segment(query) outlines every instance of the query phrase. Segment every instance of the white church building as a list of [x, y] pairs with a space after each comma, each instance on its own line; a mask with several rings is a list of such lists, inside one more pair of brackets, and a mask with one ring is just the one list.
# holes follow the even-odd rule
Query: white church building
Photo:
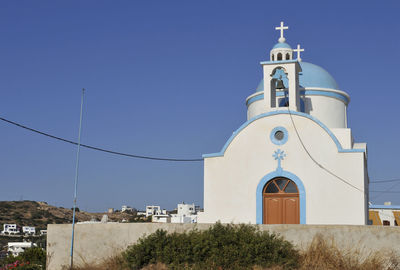
[[198, 223], [213, 223], [219, 221], [224, 223], [279, 224], [346, 224], [363, 225], [368, 223], [368, 189], [367, 154], [366, 143], [355, 143], [347, 123], [347, 107], [350, 101], [349, 95], [338, 86], [335, 80], [326, 70], [314, 64], [302, 61], [299, 54], [303, 51], [298, 44], [296, 50], [286, 43], [283, 31], [289, 28], [282, 23], [276, 29], [280, 31], [280, 38], [269, 54], [270, 60], [261, 62], [263, 78], [254, 93], [246, 98], [247, 112], [247, 121], [236, 130], [218, 153], [204, 154], [204, 212], [198, 214]]

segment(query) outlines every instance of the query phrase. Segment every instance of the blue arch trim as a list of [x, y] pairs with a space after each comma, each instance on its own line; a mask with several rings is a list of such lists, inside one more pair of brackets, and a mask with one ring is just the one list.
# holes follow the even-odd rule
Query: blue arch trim
[[[345, 95], [335, 92], [326, 91], [320, 90], [300, 90], [300, 95], [311, 96], [323, 96], [330, 97], [338, 99], [342, 101], [347, 105], [349, 103], [349, 99]], [[246, 105], [248, 106], [255, 101], [264, 99], [264, 94], [262, 93], [260, 94], [255, 96], [251, 98], [246, 101]], [[285, 96], [285, 92], [276, 92], [276, 97], [281, 97]]]
[[274, 178], [279, 177], [283, 177], [288, 178], [294, 182], [295, 182], [299, 191], [300, 207], [300, 224], [306, 224], [306, 192], [303, 184], [301, 180], [295, 175], [287, 171], [283, 170], [279, 168], [277, 170], [268, 174], [262, 178], [257, 186], [256, 195], [256, 224], [263, 224], [263, 189], [267, 182], [268, 182]]
[[[250, 124], [255, 121], [262, 118], [282, 114], [289, 114], [289, 110], [276, 110], [278, 111], [273, 111], [255, 116], [244, 123], [234, 132], [225, 144], [220, 152], [216, 153], [207, 154], [203, 154], [203, 158], [223, 156], [227, 148], [236, 136], [245, 128]], [[334, 134], [330, 130], [327, 126], [326, 126], [320, 121], [314, 117], [308, 114], [300, 112], [294, 111], [290, 111], [290, 114], [296, 115], [310, 119], [316, 123], [327, 132], [337, 146], [338, 152], [344, 153], [351, 152], [365, 152], [365, 149], [343, 149], [340, 143]]]

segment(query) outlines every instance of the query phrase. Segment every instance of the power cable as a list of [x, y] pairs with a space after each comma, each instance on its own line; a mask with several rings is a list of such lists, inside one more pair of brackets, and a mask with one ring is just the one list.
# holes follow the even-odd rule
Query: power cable
[[[145, 156], [133, 154], [118, 152], [101, 148], [83, 144], [81, 146], [89, 149], [117, 155], [135, 158], [153, 160], [164, 161], [187, 162], [196, 162], [203, 161], [203, 159], [187, 159], [169, 158], [165, 158], [149, 156]], [[56, 136], [28, 127], [10, 120], [0, 117], [0, 121], [1, 120], [5, 122], [27, 130], [45, 136], [74, 145], [77, 145], [78, 143], [73, 141]], [[289, 113], [298, 138], [309, 157], [320, 167], [325, 170], [326, 170], [331, 174], [353, 187], [361, 191], [361, 190], [354, 186], [348, 183], [348, 182], [332, 173], [316, 161], [311, 155], [305, 146], [299, 134], [291, 114], [289, 109]], [[395, 182], [400, 181], [400, 179], [392, 179], [390, 180], [369, 181], [372, 183], [376, 183]], [[378, 192], [383, 192], [382, 190]]]
[[337, 175], [332, 172], [326, 168], [312, 157], [312, 156], [304, 144], [300, 136], [296, 126], [295, 124], [291, 113], [289, 107], [287, 107], [291, 120], [292, 123], [298, 138], [299, 139], [302, 146], [307, 154], [314, 163], [322, 169], [324, 170], [344, 183], [363, 193], [364, 193], [364, 191], [353, 185], [344, 179]]
[[383, 190], [381, 191], [371, 191], [369, 192], [378, 193], [400, 193], [400, 191], [393, 191], [385, 190], [387, 191]]
[[382, 191], [369, 191], [372, 192], [379, 193], [375, 195], [370, 198], [371, 201], [377, 198], [386, 193], [400, 193], [400, 192], [391, 191], [393, 188], [399, 184], [400, 184], [400, 183], [396, 183], [392, 185], [387, 189]]
[[[146, 156], [126, 153], [119, 152], [105, 149], [88, 145], [82, 144], [79, 146], [94, 150], [112, 154], [122, 156], [141, 159], [153, 160], [162, 161], [185, 162], [199, 162], [204, 160], [202, 159], [189, 159], [171, 158], [167, 158], [150, 156]], [[78, 143], [73, 141], [56, 136], [28, 127], [10, 120], [0, 117], [0, 120], [16, 126], [30, 131], [36, 133], [55, 139], [61, 141], [75, 145], [78, 145]]]
[[383, 183], [392, 182], [396, 182], [400, 181], [400, 179], [392, 179], [390, 180], [382, 180], [370, 181], [370, 183]]

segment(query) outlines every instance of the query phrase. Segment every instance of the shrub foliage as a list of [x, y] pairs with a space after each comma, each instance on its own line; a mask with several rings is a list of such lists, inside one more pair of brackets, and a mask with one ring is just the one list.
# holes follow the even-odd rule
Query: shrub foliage
[[142, 238], [135, 244], [129, 247], [123, 254], [123, 256], [130, 269], [140, 269], [148, 264], [164, 263], [171, 269], [251, 269], [255, 266], [265, 267], [280, 266], [285, 269], [293, 269], [298, 267], [298, 262], [300, 257], [298, 252], [291, 243], [274, 234], [271, 234], [265, 231], [260, 231], [257, 227], [249, 225], [223, 225], [218, 223], [204, 231], [195, 230], [183, 233], [175, 233], [169, 234], [164, 230], [158, 230], [154, 233]]
[[29, 248], [19, 255], [15, 257], [11, 255], [6, 258], [0, 262], [0, 269], [14, 269], [14, 268], [22, 270], [42, 270], [46, 269], [46, 252], [42, 248], [36, 247], [32, 247], [34, 248]]

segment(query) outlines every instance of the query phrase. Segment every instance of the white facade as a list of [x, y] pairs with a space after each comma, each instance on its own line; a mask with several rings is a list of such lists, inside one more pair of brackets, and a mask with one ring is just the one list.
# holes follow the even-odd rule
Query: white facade
[[0, 232], [3, 234], [18, 234], [20, 233], [18, 229], [16, 224], [3, 224], [3, 230]]
[[129, 206], [125, 205], [124, 204], [121, 208], [121, 212], [129, 211], [133, 211], [133, 208]]
[[161, 207], [160, 206], [156, 206], [152, 205], [150, 206], [146, 206], [146, 217], [152, 216], [153, 215], [157, 215], [166, 214], [166, 210], [165, 209], [161, 209]]
[[36, 233], [35, 228], [36, 227], [24, 226], [22, 228], [22, 232], [25, 234], [34, 235]]
[[7, 246], [9, 248], [6, 250], [14, 256], [17, 256], [25, 251], [25, 249], [30, 248], [38, 246], [37, 245], [31, 242], [9, 242]]
[[197, 223], [197, 215], [182, 216], [178, 215], [172, 215], [171, 218], [171, 223]]
[[152, 222], [163, 223], [171, 223], [171, 219], [170, 215], [169, 215], [165, 213], [166, 214], [160, 214], [152, 215]]
[[182, 203], [177, 205], [177, 214], [181, 216], [187, 216], [191, 215], [196, 214], [196, 208], [194, 204], [185, 204], [184, 202]]
[[286, 205], [279, 205], [266, 207], [266, 186], [279, 178], [289, 180], [294, 183], [298, 191], [296, 204], [286, 212], [294, 211], [298, 216], [298, 221], [288, 223], [315, 224], [366, 224], [368, 219], [368, 189], [367, 154], [365, 143], [355, 143], [350, 130], [347, 126], [347, 108], [350, 98], [348, 94], [340, 90], [332, 76], [319, 66], [301, 61], [298, 56], [296, 60], [291, 53], [288, 59], [277, 60], [278, 54], [293, 51], [281, 36], [279, 42], [270, 53], [270, 61], [261, 62], [263, 70], [263, 78], [255, 93], [247, 98], [246, 103], [248, 110], [246, 122], [233, 133], [220, 152], [204, 155], [204, 213], [199, 213], [198, 222], [211, 223], [218, 221], [225, 223], [250, 223], [255, 224], [268, 223], [269, 215], [276, 210], [285, 209]]
[[194, 203], [190, 204], [185, 204], [184, 202], [182, 203], [177, 205], [177, 214], [175, 214], [171, 215], [171, 223], [197, 223], [197, 209]]

